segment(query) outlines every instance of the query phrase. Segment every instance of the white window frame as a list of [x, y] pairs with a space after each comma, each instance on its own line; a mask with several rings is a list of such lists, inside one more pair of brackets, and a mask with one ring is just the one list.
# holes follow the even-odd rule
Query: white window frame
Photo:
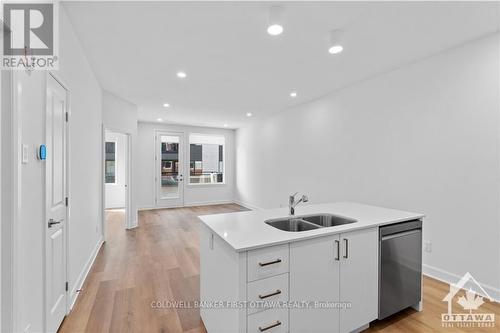
[[105, 185], [117, 185], [117, 161], [117, 141], [115, 140], [105, 140], [105, 149], [106, 147], [106, 143], [114, 143], [115, 147], [114, 156], [115, 165], [114, 163], [114, 182], [106, 182], [106, 150], [105, 153], [105, 166], [104, 175]]
[[[221, 134], [194, 133], [188, 133], [187, 144], [188, 148], [187, 149], [187, 162], [186, 160], [187, 168], [187, 175], [188, 181], [186, 182], [186, 186], [193, 187], [203, 187], [222, 186], [226, 186], [226, 171], [227, 173], [226, 164], [226, 145], [227, 139], [225, 135]], [[191, 137], [194, 136], [212, 138], [218, 138], [223, 139], [223, 145], [222, 143], [223, 149], [223, 181], [216, 183], [191, 183], [190, 167], [191, 163]], [[198, 144], [200, 143], [194, 142], [192, 144]]]

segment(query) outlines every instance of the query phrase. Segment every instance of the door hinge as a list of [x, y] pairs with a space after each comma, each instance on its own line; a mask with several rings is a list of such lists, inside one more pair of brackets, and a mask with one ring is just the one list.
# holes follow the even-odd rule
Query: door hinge
[[70, 121], [69, 120], [69, 113], [67, 112], [66, 111], [65, 116], [66, 122]]
[[69, 203], [69, 199], [67, 196], [65, 199], [65, 204], [68, 208]]
[[65, 282], [65, 290], [68, 291], [69, 289], [69, 283], [67, 282]]

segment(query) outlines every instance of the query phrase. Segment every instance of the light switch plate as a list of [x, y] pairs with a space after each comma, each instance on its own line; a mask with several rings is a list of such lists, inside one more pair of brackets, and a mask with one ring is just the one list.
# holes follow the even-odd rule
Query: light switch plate
[[28, 149], [29, 149], [28, 145], [24, 144], [22, 146], [22, 162], [23, 164], [27, 164], [28, 162]]

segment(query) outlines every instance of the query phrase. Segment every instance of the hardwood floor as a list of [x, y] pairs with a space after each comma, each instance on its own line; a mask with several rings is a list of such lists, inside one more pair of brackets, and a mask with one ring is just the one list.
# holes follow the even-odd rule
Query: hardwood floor
[[[83, 287], [80, 295], [72, 311], [63, 322], [59, 332], [145, 332], [198, 333], [206, 331], [200, 318], [198, 309], [177, 309], [170, 307], [158, 307], [157, 305], [168, 305], [166, 301], [180, 301], [189, 302], [199, 299], [199, 270], [198, 215], [247, 210], [237, 204], [196, 207], [145, 211], [139, 213], [139, 227], [125, 232], [120, 215], [108, 215], [108, 239], [101, 249]], [[447, 312], [446, 303], [441, 301], [448, 291], [448, 285], [433, 279], [424, 278], [424, 311], [407, 310], [384, 321], [374, 322], [366, 332], [381, 332], [385, 333], [400, 332], [417, 333], [440, 332], [484, 332], [495, 333], [500, 331], [500, 305], [496, 303], [488, 303], [481, 306], [481, 310], [496, 313], [496, 328], [441, 328], [441, 313]]]

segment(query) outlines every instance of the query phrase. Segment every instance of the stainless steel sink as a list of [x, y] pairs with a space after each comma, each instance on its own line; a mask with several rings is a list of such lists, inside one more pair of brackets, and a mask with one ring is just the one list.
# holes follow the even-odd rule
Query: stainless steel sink
[[278, 229], [285, 231], [292, 232], [296, 232], [312, 230], [325, 227], [329, 227], [358, 222], [354, 219], [348, 218], [331, 214], [318, 214], [316, 215], [311, 215], [292, 217], [274, 219], [265, 221], [265, 223]]
[[282, 219], [277, 219], [265, 221], [265, 223], [276, 228], [284, 231], [293, 232], [297, 232], [317, 229], [321, 226], [296, 218], [284, 218]]
[[358, 222], [354, 219], [348, 218], [331, 214], [320, 214], [316, 215], [313, 215], [297, 217], [306, 221], [322, 227], [329, 227]]

